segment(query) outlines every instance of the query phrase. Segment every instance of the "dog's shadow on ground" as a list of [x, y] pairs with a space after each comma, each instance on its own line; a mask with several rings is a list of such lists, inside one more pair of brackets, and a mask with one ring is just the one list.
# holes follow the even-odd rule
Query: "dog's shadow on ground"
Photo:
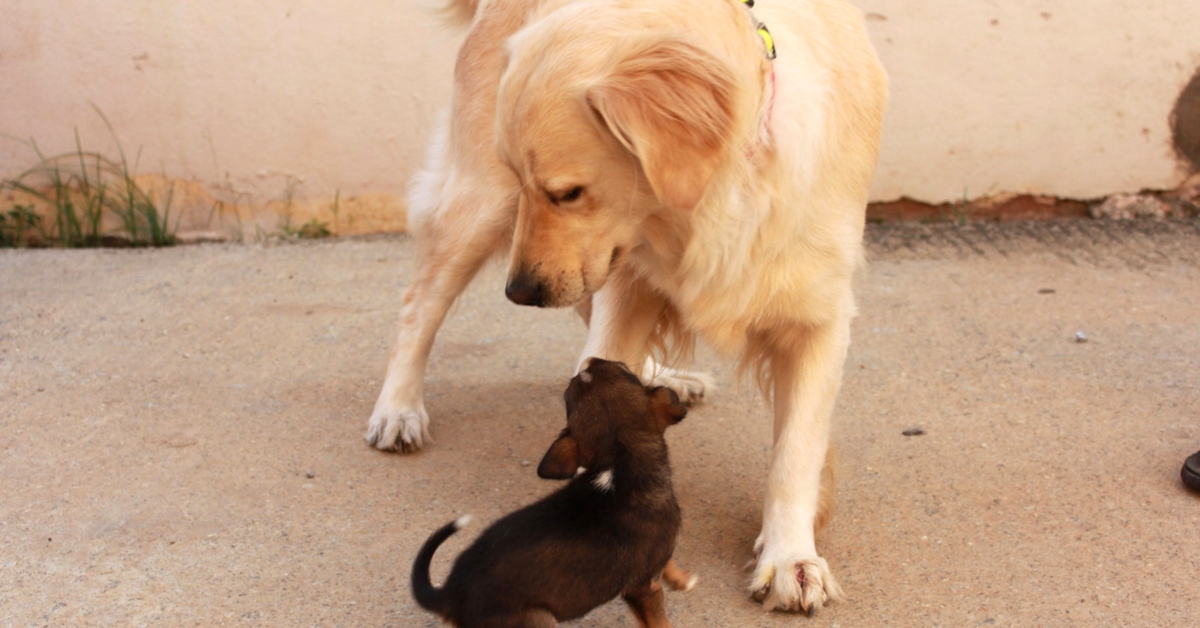
[[[710, 588], [723, 597], [730, 594], [739, 598], [748, 574], [742, 570], [752, 555], [753, 544], [760, 530], [765, 475], [769, 462], [770, 418], [760, 404], [755, 406], [753, 393], [726, 384], [706, 403], [693, 408], [686, 419], [668, 434], [676, 492], [685, 517], [677, 554], [685, 568], [696, 570]], [[690, 561], [691, 547], [708, 556], [707, 562]]]

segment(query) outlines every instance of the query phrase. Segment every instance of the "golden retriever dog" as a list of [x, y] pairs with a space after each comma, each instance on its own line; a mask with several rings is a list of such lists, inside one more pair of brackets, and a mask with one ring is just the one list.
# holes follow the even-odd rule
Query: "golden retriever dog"
[[423, 402], [423, 376], [434, 337], [450, 305], [490, 255], [509, 249], [507, 296], [520, 305], [579, 308], [590, 326], [583, 354], [645, 367], [689, 399], [702, 395], [709, 382], [683, 371], [659, 371], [653, 358], [685, 359], [698, 337], [755, 374], [774, 410], [774, 444], [750, 590], [769, 609], [814, 611], [840, 595], [840, 587], [815, 546], [815, 533], [831, 513], [833, 471], [826, 465], [831, 415], [839, 387], [855, 308], [851, 279], [861, 262], [864, 215], [876, 163], [887, 89], [885, 75], [869, 42], [860, 12], [842, 0], [762, 0], [753, 9], [741, 0], [454, 0], [471, 27], [458, 56], [451, 116], [411, 190], [411, 224], [419, 246], [417, 272], [404, 297], [400, 329], [366, 440], [379, 449], [419, 449], [428, 438], [428, 419]]

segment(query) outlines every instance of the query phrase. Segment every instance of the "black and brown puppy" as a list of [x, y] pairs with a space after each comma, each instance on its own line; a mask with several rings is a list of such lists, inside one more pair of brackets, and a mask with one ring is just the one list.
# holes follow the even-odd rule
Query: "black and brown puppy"
[[568, 425], [537, 467], [540, 478], [573, 480], [558, 491], [497, 521], [458, 557], [442, 589], [433, 588], [428, 572], [436, 548], [470, 519], [464, 517], [441, 528], [426, 541], [414, 561], [411, 580], [415, 601], [459, 628], [552, 628], [560, 621], [575, 619], [619, 595], [629, 604], [642, 627], [669, 628], [659, 576], [675, 589], [691, 589], [696, 579], [671, 561], [682, 517], [673, 492], [664, 431], [687, 415], [676, 394], [664, 387], [648, 388], [621, 363], [592, 358], [564, 392]]

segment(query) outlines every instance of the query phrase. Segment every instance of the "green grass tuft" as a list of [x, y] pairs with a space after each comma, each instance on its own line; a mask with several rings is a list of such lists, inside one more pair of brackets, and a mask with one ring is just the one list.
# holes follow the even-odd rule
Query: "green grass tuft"
[[[96, 152], [85, 151], [76, 128], [74, 153], [46, 156], [33, 138], [27, 141], [5, 136], [29, 147], [37, 158], [35, 165], [14, 178], [0, 181], [0, 191], [9, 190], [26, 194], [45, 204], [51, 212], [52, 231], [41, 229], [40, 220], [31, 205], [20, 205], [8, 213], [0, 226], [3, 232], [0, 243], [22, 246], [33, 243], [66, 247], [91, 247], [114, 243], [130, 244], [134, 246], [168, 246], [175, 243], [175, 227], [170, 222], [174, 187], [170, 188], [162, 199], [143, 189], [135, 181], [137, 159], [131, 167], [113, 126], [105, 114], [93, 104], [93, 108], [105, 124], [117, 145], [120, 160], [110, 159]], [[124, 231], [114, 238], [106, 238], [101, 231], [105, 213], [116, 216]]]

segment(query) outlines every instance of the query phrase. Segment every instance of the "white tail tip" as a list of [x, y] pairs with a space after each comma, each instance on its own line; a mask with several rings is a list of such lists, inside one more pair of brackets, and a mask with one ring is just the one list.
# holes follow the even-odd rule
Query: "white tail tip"
[[456, 531], [470, 525], [473, 519], [472, 515], [467, 514], [455, 520], [454, 524]]

